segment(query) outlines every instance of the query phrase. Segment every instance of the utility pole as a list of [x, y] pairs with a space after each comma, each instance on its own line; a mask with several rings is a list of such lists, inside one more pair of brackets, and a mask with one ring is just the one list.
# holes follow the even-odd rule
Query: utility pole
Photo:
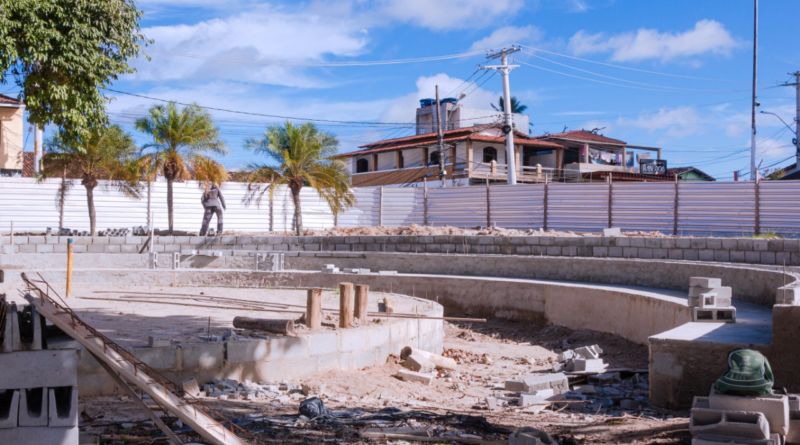
[[796, 104], [795, 127], [795, 137], [793, 141], [795, 145], [796, 149], [796, 171], [800, 166], [800, 70], [793, 73], [789, 73], [795, 77], [794, 83], [787, 83], [783, 86], [794, 86], [796, 90]]
[[758, 39], [758, 0], [754, 0], [754, 13], [753, 17], [754, 21], [753, 29], [754, 33], [753, 56], [752, 94], [751, 113], [751, 142], [750, 165], [750, 177], [754, 182], [757, 178], [756, 165], [756, 109], [758, 105], [757, 98], [757, 61]]
[[503, 132], [506, 134], [506, 153], [507, 175], [507, 183], [511, 185], [516, 185], [516, 159], [514, 146], [513, 123], [513, 119], [511, 107], [511, 99], [509, 79], [510, 71], [519, 65], [508, 65], [507, 56], [521, 49], [517, 46], [512, 46], [487, 55], [487, 59], [493, 59], [500, 58], [501, 65], [487, 66], [482, 67], [485, 69], [492, 69], [500, 71], [502, 75], [503, 90], [504, 118]]
[[439, 176], [441, 184], [441, 187], [446, 187], [446, 175], [444, 153], [443, 135], [441, 119], [441, 107], [438, 83], [435, 87], [436, 114], [435, 112], [437, 128], [437, 144], [439, 156]]

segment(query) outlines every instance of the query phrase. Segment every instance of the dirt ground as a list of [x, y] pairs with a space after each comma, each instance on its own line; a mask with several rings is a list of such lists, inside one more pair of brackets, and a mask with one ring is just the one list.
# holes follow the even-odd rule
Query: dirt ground
[[[287, 391], [259, 400], [205, 399], [217, 417], [231, 419], [247, 431], [250, 439], [263, 443], [464, 443], [505, 444], [510, 432], [520, 427], [533, 427], [547, 432], [560, 444], [632, 444], [643, 445], [690, 444], [686, 413], [662, 411], [643, 405], [633, 409], [578, 403], [549, 408], [539, 412], [511, 404], [489, 408], [486, 397], [502, 400], [509, 394], [501, 388], [504, 382], [527, 373], [552, 369], [559, 351], [598, 343], [604, 351], [603, 358], [612, 369], [639, 370], [644, 380], [637, 385], [646, 387], [647, 348], [608, 334], [524, 323], [491, 321], [483, 324], [446, 324], [445, 354], [459, 362], [457, 371], [441, 372], [431, 385], [401, 381], [392, 376], [400, 367], [398, 357], [390, 356], [385, 364], [356, 371], [339, 371], [323, 373], [292, 382], [274, 382]], [[90, 433], [100, 435], [102, 444], [133, 443], [165, 443], [144, 413], [126, 398], [105, 397], [83, 400], [81, 425]], [[303, 384], [314, 388], [332, 415], [310, 421], [297, 415], [300, 402], [307, 397], [298, 388]], [[388, 438], [374, 431], [417, 432], [425, 430], [430, 436], [421, 441]], [[174, 424], [175, 429], [192, 437], [187, 428]], [[463, 440], [440, 440], [435, 437], [459, 437]]]

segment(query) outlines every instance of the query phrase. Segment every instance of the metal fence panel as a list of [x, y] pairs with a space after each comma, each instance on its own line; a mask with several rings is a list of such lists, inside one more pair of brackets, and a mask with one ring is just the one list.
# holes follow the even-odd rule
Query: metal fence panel
[[382, 198], [382, 225], [391, 227], [404, 226], [415, 224], [419, 225], [424, 224], [424, 190], [417, 188], [396, 188], [384, 188]]
[[608, 183], [588, 184], [552, 183], [548, 187], [548, 228], [556, 230], [599, 231], [608, 226]]
[[379, 188], [373, 187], [353, 188], [353, 190], [356, 200], [354, 206], [346, 210], [338, 219], [338, 225], [342, 227], [373, 226], [378, 225], [379, 218], [378, 214], [380, 206], [379, 199]]
[[786, 235], [797, 235], [800, 231], [800, 181], [764, 181], [759, 184], [761, 232], [773, 232]]
[[544, 184], [528, 184], [514, 186], [504, 185], [490, 186], [491, 220], [494, 225], [507, 228], [541, 228], [544, 224]]
[[429, 189], [429, 224], [436, 226], [448, 225], [459, 227], [473, 227], [486, 225], [486, 196], [484, 187], [453, 187], [451, 188], [435, 188]]
[[678, 208], [679, 228], [679, 233], [699, 235], [705, 234], [728, 235], [748, 235], [754, 233], [755, 221], [755, 188], [753, 183], [742, 182], [719, 183], [715, 182], [685, 182], [679, 184], [679, 204]]
[[620, 182], [613, 184], [612, 211], [612, 226], [627, 230], [655, 231], [672, 234], [674, 226], [674, 209], [675, 187], [674, 183], [653, 182], [649, 183]]

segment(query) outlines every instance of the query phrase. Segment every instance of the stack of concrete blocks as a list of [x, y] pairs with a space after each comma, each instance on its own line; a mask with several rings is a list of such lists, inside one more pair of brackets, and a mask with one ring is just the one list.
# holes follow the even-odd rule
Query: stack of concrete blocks
[[48, 348], [48, 342], [44, 335], [44, 320], [31, 305], [19, 310], [14, 303], [7, 303], [0, 295], [0, 306], [4, 307], [5, 316], [2, 324], [0, 358], [0, 444], [29, 445], [75, 445], [79, 444], [77, 374], [78, 350], [71, 347], [67, 349]]
[[693, 436], [692, 445], [729, 445], [733, 444], [748, 445], [782, 445], [797, 442], [791, 437], [792, 433], [798, 435], [800, 426], [795, 422], [800, 422], [800, 398], [793, 395], [741, 396], [717, 394], [713, 390], [708, 397], [695, 397], [690, 416], [690, 430]]
[[529, 374], [517, 380], [510, 380], [505, 382], [504, 390], [520, 393], [519, 404], [524, 407], [535, 405], [547, 405], [549, 399], [555, 395], [566, 393], [569, 389], [569, 384], [566, 375], [562, 373], [551, 373], [547, 374]]
[[732, 305], [732, 288], [727, 286], [722, 286], [721, 279], [717, 278], [697, 277], [690, 277], [690, 283], [688, 301], [689, 306], [692, 311], [692, 320], [696, 322], [724, 322], [735, 323], [736, 317], [736, 309]]
[[559, 355], [559, 362], [565, 362], [564, 368], [568, 371], [573, 372], [596, 373], [602, 373], [606, 371], [609, 366], [599, 356], [604, 352], [598, 345], [591, 345], [577, 348], [573, 350], [566, 350]]
[[322, 271], [324, 273], [339, 273], [340, 269], [333, 264], [327, 264], [323, 266]]

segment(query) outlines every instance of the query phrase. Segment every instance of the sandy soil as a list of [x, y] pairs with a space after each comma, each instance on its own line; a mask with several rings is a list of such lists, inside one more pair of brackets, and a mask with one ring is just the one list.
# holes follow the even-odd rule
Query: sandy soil
[[[573, 331], [559, 327], [492, 321], [485, 324], [446, 324], [445, 354], [455, 358], [460, 363], [457, 372], [440, 372], [438, 377], [430, 386], [396, 380], [393, 375], [400, 367], [397, 357], [389, 356], [386, 364], [355, 371], [326, 372], [293, 382], [288, 386], [306, 384], [317, 386], [326, 406], [335, 412], [347, 414], [359, 409], [369, 413], [386, 413], [395, 408], [411, 414], [413, 418], [394, 419], [393, 425], [418, 430], [423, 427], [435, 435], [455, 431], [459, 434], [471, 434], [487, 443], [505, 443], [508, 433], [518, 427], [534, 427], [548, 432], [561, 444], [689, 444], [687, 412], [667, 412], [644, 406], [640, 409], [622, 410], [618, 408], [588, 410], [579, 404], [536, 412], [517, 406], [501, 406], [490, 410], [486, 403], [486, 396], [505, 397], [501, 386], [504, 381], [529, 372], [550, 369], [559, 350], [597, 343], [605, 350], [603, 357], [612, 368], [642, 369], [647, 367], [647, 349], [614, 336], [590, 331]], [[306, 396], [297, 391], [290, 391], [278, 397], [255, 401], [206, 399], [223, 416], [238, 419], [264, 443], [416, 443], [406, 441], [366, 440], [358, 435], [370, 425], [353, 426], [338, 420], [305, 424], [297, 419], [298, 405]], [[91, 431], [109, 437], [126, 437], [129, 443], [135, 443], [136, 438], [151, 440], [157, 433], [142, 414], [133, 409], [131, 402], [114, 398], [85, 400], [83, 424]]]

